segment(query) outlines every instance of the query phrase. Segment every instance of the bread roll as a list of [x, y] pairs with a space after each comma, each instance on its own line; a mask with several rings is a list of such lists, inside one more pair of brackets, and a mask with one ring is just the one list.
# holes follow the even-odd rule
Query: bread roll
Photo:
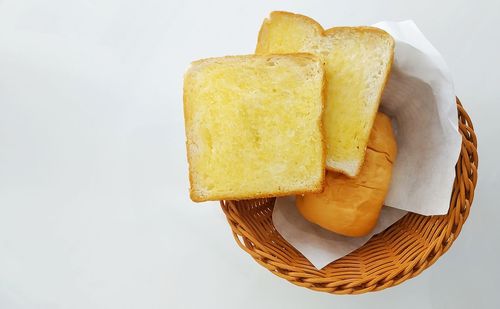
[[296, 205], [301, 214], [309, 221], [315, 223], [328, 230], [347, 236], [362, 236], [368, 234], [375, 226], [382, 206], [390, 184], [393, 163], [396, 157], [397, 147], [391, 124], [390, 118], [382, 113], [377, 113], [369, 140], [364, 163], [358, 176], [351, 178], [336, 172], [327, 172], [326, 179], [326, 185], [322, 193], [312, 194], [305, 194], [301, 196], [297, 196]]
[[235, 200], [278, 196], [321, 191], [324, 183], [325, 155], [321, 117], [323, 109], [324, 72], [322, 63], [312, 54], [292, 54], [294, 55], [236, 56], [207, 59], [194, 62], [186, 74], [184, 82], [184, 107], [190, 182], [191, 186], [190, 193], [192, 200], [197, 202], [210, 200], [229, 199]]
[[255, 54], [304, 52], [316, 54], [325, 64], [327, 80], [326, 104], [323, 118], [327, 151], [326, 158], [327, 169], [338, 171], [350, 176], [356, 176], [362, 166], [369, 137], [374, 119], [377, 112], [382, 92], [390, 71], [394, 52], [394, 40], [388, 33], [380, 29], [372, 27], [336, 27], [325, 30], [315, 21], [305, 16], [286, 12], [272, 12], [269, 18], [265, 20], [261, 28]]

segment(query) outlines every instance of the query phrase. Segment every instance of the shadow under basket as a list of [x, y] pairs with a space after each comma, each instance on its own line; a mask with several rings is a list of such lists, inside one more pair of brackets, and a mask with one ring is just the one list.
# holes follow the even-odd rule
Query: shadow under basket
[[255, 261], [276, 275], [296, 285], [318, 291], [339, 294], [359, 294], [371, 291], [378, 291], [401, 283], [417, 275], [430, 266], [447, 251], [458, 236], [468, 216], [474, 196], [474, 191], [477, 180], [477, 168], [478, 164], [477, 143], [471, 120], [457, 98], [459, 129], [462, 136], [461, 153], [455, 168], [456, 172], [448, 214], [439, 216], [426, 216], [410, 213], [382, 232], [374, 236], [364, 245], [353, 252], [331, 263], [319, 271], [299, 252], [286, 241], [276, 230], [271, 219], [275, 198], [240, 201], [221, 201], [221, 205], [230, 225], [237, 244], [255, 259]]

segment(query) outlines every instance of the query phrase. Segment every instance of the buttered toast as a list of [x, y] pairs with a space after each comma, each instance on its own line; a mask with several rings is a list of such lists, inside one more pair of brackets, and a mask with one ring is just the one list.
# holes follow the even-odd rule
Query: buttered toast
[[186, 129], [191, 199], [196, 202], [223, 199], [235, 200], [288, 195], [299, 193], [321, 191], [324, 182], [325, 154], [321, 120], [323, 109], [324, 70], [321, 61], [311, 54], [295, 54], [291, 55], [264, 55], [234, 56], [201, 60], [192, 63], [184, 78], [184, 112]]

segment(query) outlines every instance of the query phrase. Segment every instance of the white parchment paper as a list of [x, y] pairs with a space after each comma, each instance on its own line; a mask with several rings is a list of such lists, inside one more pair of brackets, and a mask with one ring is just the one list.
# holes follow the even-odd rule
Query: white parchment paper
[[393, 172], [391, 186], [385, 204], [397, 208], [425, 215], [447, 214], [455, 173], [454, 167], [458, 159], [461, 146], [461, 137], [458, 131], [457, 111], [452, 79], [448, 68], [443, 58], [419, 30], [412, 20], [402, 22], [381, 22], [374, 25], [390, 33], [396, 41], [395, 56], [391, 75], [382, 97], [381, 109], [395, 120], [397, 128], [396, 133], [398, 153]]
[[384, 230], [405, 215], [407, 211], [428, 215], [439, 215], [447, 213], [455, 174], [454, 168], [459, 155], [461, 144], [461, 137], [458, 131], [457, 113], [452, 80], [444, 59], [420, 31], [413, 21], [393, 22], [384, 21], [374, 25], [390, 33], [396, 41], [394, 61], [390, 78], [384, 91], [380, 109], [392, 118], [398, 146], [398, 155], [394, 166], [391, 185], [384, 204], [392, 207], [383, 207], [377, 226], [371, 234], [360, 238], [345, 237], [328, 231], [304, 219], [296, 209], [294, 197], [278, 198], [273, 213], [273, 223], [280, 234], [315, 266], [319, 269], [362, 246], [374, 235]]

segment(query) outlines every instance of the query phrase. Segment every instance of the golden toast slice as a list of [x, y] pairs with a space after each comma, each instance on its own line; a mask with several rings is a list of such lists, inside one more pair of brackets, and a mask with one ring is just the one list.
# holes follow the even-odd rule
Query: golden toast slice
[[231, 199], [235, 200], [288, 195], [300, 193], [321, 191], [324, 180], [325, 154], [321, 120], [323, 109], [324, 68], [318, 58], [310, 54], [292, 54], [294, 55], [236, 56], [207, 59], [193, 62], [184, 79], [184, 107], [191, 199], [198, 202], [210, 200]]

